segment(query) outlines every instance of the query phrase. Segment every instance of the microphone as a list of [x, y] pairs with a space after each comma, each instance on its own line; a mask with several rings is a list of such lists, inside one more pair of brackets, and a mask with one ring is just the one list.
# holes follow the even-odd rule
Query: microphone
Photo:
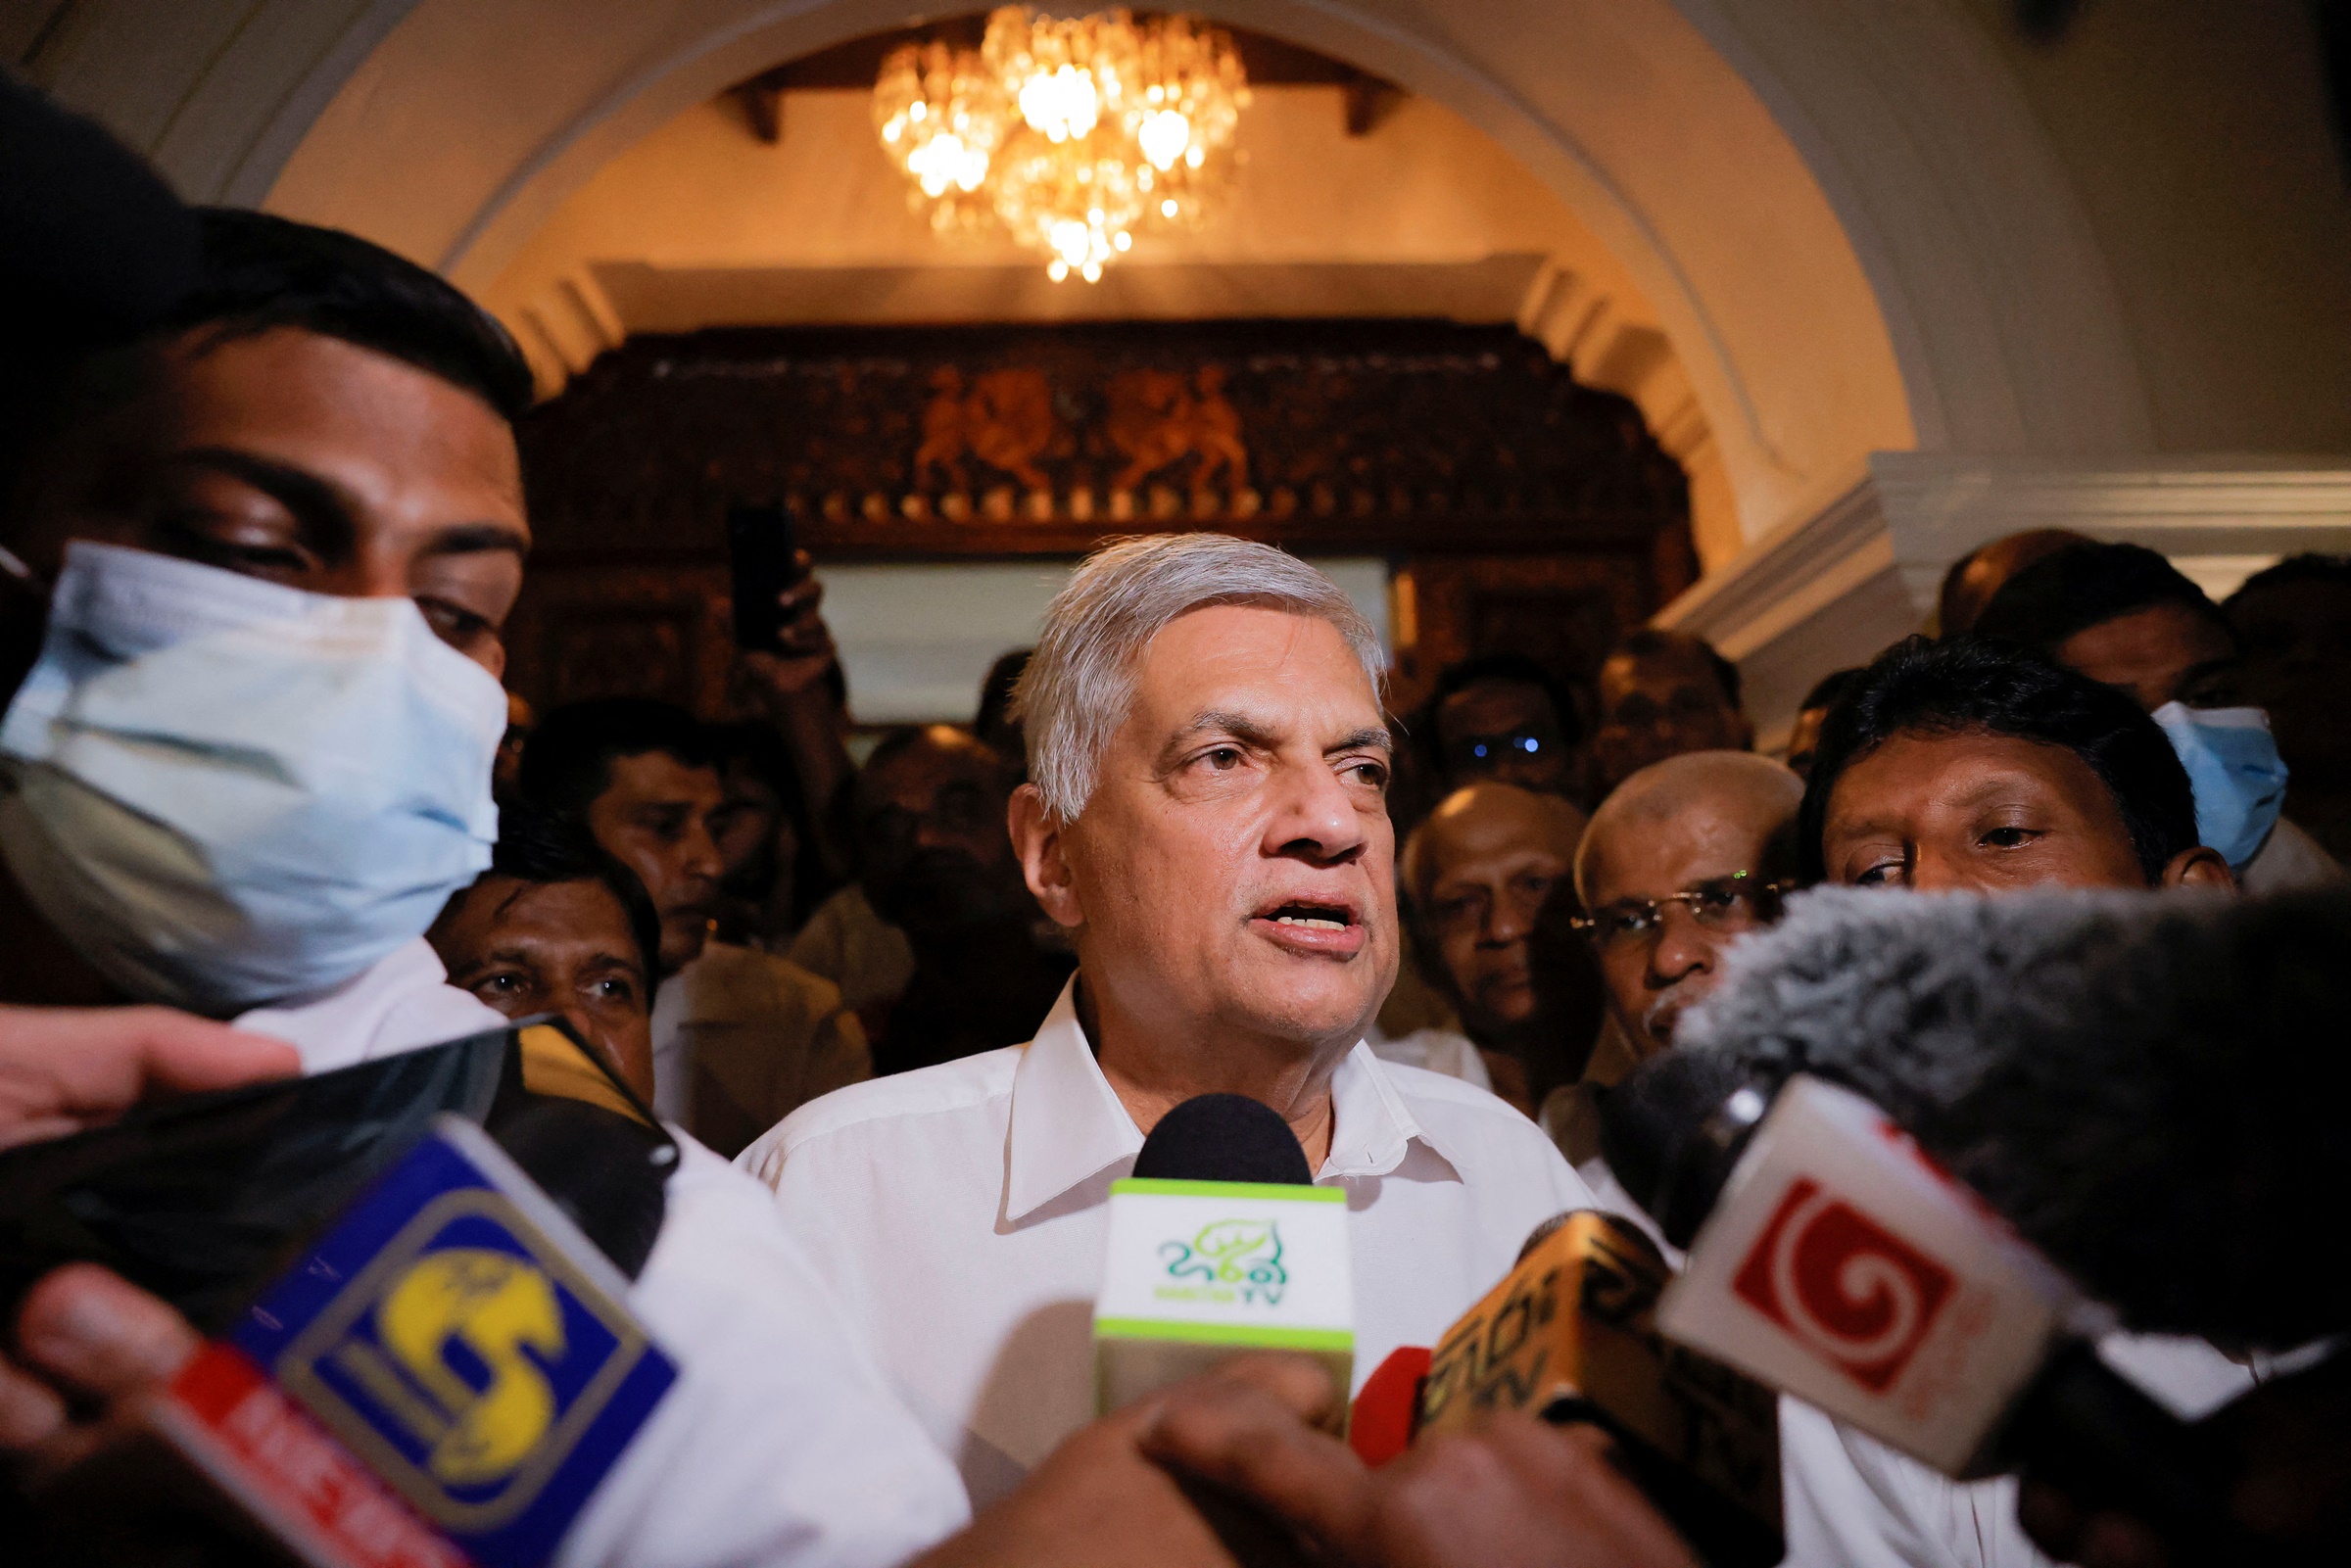
[[[61, 1534], [103, 1561], [147, 1562], [160, 1543], [216, 1542], [220, 1557], [346, 1568], [539, 1568], [674, 1382], [678, 1368], [628, 1311], [626, 1294], [659, 1228], [675, 1144], [594, 1053], [556, 1025], [536, 1022], [459, 1041], [319, 1077], [180, 1100], [99, 1130], [0, 1158], [0, 1187], [23, 1173], [55, 1212], [102, 1215], [80, 1251], [202, 1309], [218, 1296], [217, 1278], [147, 1264], [157, 1238], [119, 1228], [125, 1215], [91, 1201], [156, 1187], [195, 1161], [218, 1194], [266, 1172], [299, 1177], [223, 1224], [269, 1231], [325, 1194], [340, 1208], [238, 1310], [197, 1322], [212, 1332], [188, 1365], [122, 1419], [92, 1454], [38, 1485], [36, 1498]], [[336, 1147], [366, 1174], [356, 1196], [325, 1167]], [[312, 1114], [324, 1105], [366, 1110], [340, 1130]]]
[[1462, 1427], [1488, 1409], [1523, 1409], [1556, 1423], [1589, 1421], [1611, 1435], [1627, 1473], [1707, 1562], [1730, 1568], [1765, 1568], [1784, 1557], [1777, 1406], [1773, 1393], [1728, 1367], [1660, 1336], [1653, 1315], [1671, 1272], [1653, 1242], [1636, 1227], [1600, 1211], [1580, 1210], [1555, 1216], [1533, 1232], [1511, 1274], [1445, 1333], [1429, 1359], [1414, 1434]]
[[[1635, 1080], [1711, 1072], [1711, 1082], [1680, 1091], [1716, 1104], [1733, 1078], [1770, 1089], [1798, 1071], [1850, 1087], [1872, 1102], [2048, 1259], [2139, 1332], [2194, 1335], [2226, 1347], [2282, 1352], [2351, 1328], [2351, 1280], [2311, 1238], [2331, 1233], [2338, 1194], [2351, 1189], [2351, 1150], [2338, 1108], [2351, 1101], [2351, 1054], [2339, 1049], [2346, 978], [2351, 976], [2351, 891], [2322, 889], [2256, 899], [2047, 891], [1992, 898], [1820, 888], [1792, 900], [1785, 921], [1731, 949], [1721, 985], [1677, 1029], [1677, 1047], [1610, 1093], [1610, 1107], [1657, 1093]], [[1615, 1172], [1644, 1204], [1643, 1158], [1604, 1144]], [[2182, 1266], [2183, 1239], [2193, 1238], [2194, 1266]]]
[[1213, 1093], [1185, 1101], [1163, 1116], [1143, 1144], [1132, 1175], [1111, 1186], [1105, 1269], [1093, 1318], [1095, 1403], [1101, 1415], [1250, 1348], [1310, 1354], [1325, 1365], [1343, 1410], [1354, 1364], [1353, 1294], [1345, 1191], [1316, 1186], [1296, 1136], [1274, 1111], [1245, 1096]]

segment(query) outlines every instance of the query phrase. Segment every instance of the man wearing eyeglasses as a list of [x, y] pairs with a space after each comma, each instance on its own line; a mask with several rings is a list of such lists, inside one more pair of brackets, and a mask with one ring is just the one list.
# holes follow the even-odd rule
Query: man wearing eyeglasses
[[1785, 766], [1745, 751], [1707, 750], [1673, 757], [1634, 773], [1603, 802], [1586, 831], [1574, 863], [1574, 883], [1588, 915], [1580, 922], [1599, 957], [1608, 1019], [1580, 1081], [1546, 1098], [1540, 1118], [1573, 1164], [1584, 1164], [1598, 1153], [1595, 1092], [1624, 1076], [1640, 1061], [1668, 1047], [1680, 1014], [1713, 987], [1722, 950], [1741, 933], [1776, 920], [1786, 883], [1785, 841], [1802, 799], [1803, 784]]

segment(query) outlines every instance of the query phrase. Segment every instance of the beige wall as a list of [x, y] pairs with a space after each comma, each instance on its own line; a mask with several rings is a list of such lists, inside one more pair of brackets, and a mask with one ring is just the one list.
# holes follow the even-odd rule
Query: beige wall
[[[2156, 449], [2170, 451], [2351, 452], [2351, 175], [2329, 132], [2313, 24], [2303, 0], [2108, 0], [2085, 5], [2062, 42], [2037, 47], [1999, 29], [2001, 55], [2070, 170], [2114, 278], [2149, 394]], [[2006, 0], [1969, 0], [1990, 31], [2007, 8]]]

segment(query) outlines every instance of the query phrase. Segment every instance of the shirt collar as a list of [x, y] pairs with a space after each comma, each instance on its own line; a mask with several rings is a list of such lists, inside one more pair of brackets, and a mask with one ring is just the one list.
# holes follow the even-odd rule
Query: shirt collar
[[1454, 1155], [1415, 1121], [1383, 1064], [1366, 1043], [1359, 1042], [1334, 1071], [1331, 1084], [1334, 1123], [1331, 1149], [1318, 1179], [1382, 1175], [1396, 1169], [1406, 1158], [1409, 1143], [1417, 1139], [1459, 1172], [1461, 1164]]
[[1024, 1053], [1014, 1077], [1009, 1135], [1005, 1218], [1014, 1222], [1112, 1164], [1134, 1158], [1144, 1138], [1101, 1070], [1077, 1014], [1074, 974]]
[[[1074, 975], [1028, 1046], [1015, 1072], [1009, 1129], [1004, 1219], [1014, 1223], [1115, 1164], [1133, 1160], [1144, 1138], [1104, 1075], [1077, 1015]], [[1417, 1138], [1459, 1172], [1459, 1161], [1416, 1123], [1381, 1064], [1366, 1044], [1359, 1042], [1335, 1070], [1332, 1080], [1334, 1126], [1332, 1147], [1318, 1179], [1385, 1174], [1402, 1164], [1411, 1141]]]

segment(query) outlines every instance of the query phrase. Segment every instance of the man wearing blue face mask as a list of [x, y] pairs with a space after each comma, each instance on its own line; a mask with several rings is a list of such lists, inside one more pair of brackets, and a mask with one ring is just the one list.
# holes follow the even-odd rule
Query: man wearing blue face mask
[[[441, 280], [364, 241], [246, 212], [198, 214], [203, 256], [196, 286], [135, 340], [88, 357], [32, 404], [50, 415], [0, 481], [0, 1004], [167, 1003], [293, 1042], [312, 1072], [505, 1023], [498, 1014], [452, 985], [422, 934], [452, 891], [473, 882], [498, 832], [489, 778], [505, 718], [499, 629], [515, 598], [528, 541], [511, 419], [529, 399], [528, 371], [501, 328]], [[759, 1185], [682, 1134], [658, 1236], [629, 1305], [680, 1362], [679, 1382], [564, 1538], [566, 1565], [749, 1563], [888, 1568], [969, 1517], [954, 1472], [893, 1400]], [[111, 1353], [137, 1348], [138, 1332], [98, 1315], [84, 1322]], [[0, 1451], [34, 1441], [22, 1402], [0, 1413]], [[51, 1398], [43, 1408], [70, 1422], [78, 1407]], [[169, 1309], [111, 1280], [152, 1315]]]
[[2246, 891], [2260, 893], [2338, 879], [2342, 870], [2310, 835], [2280, 816], [2287, 776], [2262, 710], [2245, 705], [2237, 690], [2238, 644], [2232, 627], [2200, 589], [2156, 551], [2135, 545], [2084, 543], [2064, 546], [2018, 573], [1998, 590], [1976, 624], [1974, 635], [2032, 644], [2078, 673], [2128, 692], [2161, 725], [2192, 781], [2200, 839], [2227, 859]]
[[501, 329], [445, 283], [362, 241], [254, 214], [203, 214], [200, 277], [155, 331], [83, 360], [56, 390], [50, 425], [28, 444], [0, 525], [0, 540], [34, 580], [54, 583], [35, 661], [0, 672], [14, 697], [0, 726], [0, 923], [18, 936], [0, 956], [0, 1000], [64, 1004], [139, 999], [249, 1022], [300, 1044], [312, 1070], [485, 1026], [486, 1010], [447, 985], [419, 936], [450, 893], [480, 872], [497, 830], [487, 774], [504, 716], [499, 629], [517, 593], [529, 541], [510, 421], [531, 396], [527, 370]]

